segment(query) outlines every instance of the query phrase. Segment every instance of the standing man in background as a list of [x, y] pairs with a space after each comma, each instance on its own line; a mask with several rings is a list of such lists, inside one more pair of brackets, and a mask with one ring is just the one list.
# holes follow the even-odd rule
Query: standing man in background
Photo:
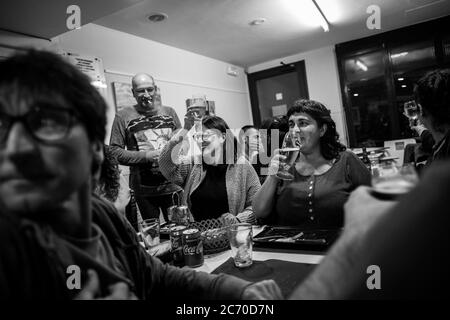
[[167, 221], [167, 208], [172, 205], [172, 194], [181, 191], [181, 188], [167, 181], [160, 172], [158, 164], [158, 158], [163, 147], [172, 136], [175, 130], [181, 128], [181, 123], [173, 108], [166, 106], [162, 106], [158, 89], [152, 76], [144, 73], [139, 73], [132, 78], [132, 91], [137, 103], [136, 105], [123, 108], [116, 114], [112, 129], [110, 144], [110, 150], [120, 164], [130, 166], [130, 184], [135, 193], [138, 206], [144, 219], [148, 218], [159, 217], [159, 209], [162, 209], [165, 218]]

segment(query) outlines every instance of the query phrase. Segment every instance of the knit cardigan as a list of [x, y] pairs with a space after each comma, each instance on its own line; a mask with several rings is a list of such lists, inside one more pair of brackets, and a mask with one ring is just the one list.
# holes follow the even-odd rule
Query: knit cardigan
[[[255, 195], [261, 186], [257, 175], [253, 167], [244, 157], [240, 157], [236, 163], [228, 165], [225, 178], [226, 182], [226, 188], [230, 213], [237, 217], [239, 221], [254, 224], [256, 223], [256, 218], [253, 213], [252, 202]], [[159, 167], [162, 174], [170, 181], [175, 184], [182, 186], [184, 189], [182, 200], [183, 204], [191, 208], [190, 198], [192, 194], [200, 185], [206, 175], [206, 171], [201, 164], [195, 164], [192, 158], [182, 157], [181, 148], [181, 143], [176, 140], [171, 140], [166, 145], [162, 151], [159, 158]], [[172, 162], [172, 154], [175, 158]]]

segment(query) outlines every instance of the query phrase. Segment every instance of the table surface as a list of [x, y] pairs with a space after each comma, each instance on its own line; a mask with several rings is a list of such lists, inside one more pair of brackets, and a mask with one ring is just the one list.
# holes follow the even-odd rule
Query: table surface
[[[273, 259], [295, 262], [300, 263], [314, 264], [318, 264], [324, 256], [324, 255], [319, 252], [315, 252], [313, 253], [301, 251], [296, 252], [291, 250], [290, 252], [271, 251], [267, 251], [265, 248], [264, 251], [259, 251], [256, 247], [256, 250], [253, 250], [253, 260], [262, 261]], [[210, 273], [226, 261], [232, 256], [231, 249], [223, 252], [211, 255], [205, 255], [204, 259], [204, 263], [201, 267], [193, 268], [197, 271], [201, 271]], [[264, 229], [259, 226], [253, 226], [253, 235], [255, 236]]]

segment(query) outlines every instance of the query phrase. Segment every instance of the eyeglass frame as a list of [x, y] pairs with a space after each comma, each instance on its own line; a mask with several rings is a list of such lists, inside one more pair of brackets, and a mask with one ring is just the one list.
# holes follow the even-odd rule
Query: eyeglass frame
[[[212, 140], [211, 138], [215, 136], [218, 137], [220, 137], [219, 136], [218, 132], [210, 132], [206, 133], [204, 132], [200, 132], [193, 135], [194, 142], [195, 140], [197, 143], [204, 142], [211, 142]], [[207, 139], [204, 139], [203, 136], [207, 136]]]
[[[80, 118], [78, 114], [74, 109], [47, 106], [44, 108], [37, 106], [33, 106], [35, 107], [30, 108], [26, 113], [19, 116], [13, 116], [6, 113], [0, 111], [0, 120], [2, 116], [6, 116], [9, 122], [5, 130], [5, 136], [3, 137], [0, 136], [0, 146], [4, 144], [8, 137], [11, 129], [13, 125], [17, 122], [21, 122], [30, 134], [34, 139], [40, 142], [48, 143], [61, 141], [65, 140], [78, 119]], [[59, 112], [65, 112], [68, 116], [68, 122], [63, 135], [56, 139], [48, 139], [40, 137], [34, 131], [29, 123], [28, 117], [34, 112], [47, 109], [55, 110]]]

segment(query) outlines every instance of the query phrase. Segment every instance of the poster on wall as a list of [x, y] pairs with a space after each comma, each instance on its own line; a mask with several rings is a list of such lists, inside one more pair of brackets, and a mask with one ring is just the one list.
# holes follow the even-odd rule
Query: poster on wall
[[116, 108], [116, 112], [122, 109], [123, 107], [128, 106], [132, 106], [136, 104], [136, 101], [132, 93], [132, 87], [130, 83], [114, 82], [113, 83], [113, 89]]
[[89, 77], [93, 86], [97, 88], [104, 98], [106, 99], [106, 88], [107, 88], [102, 59], [97, 57], [85, 55], [78, 54], [69, 52], [65, 52], [61, 54], [66, 58], [81, 71]]

